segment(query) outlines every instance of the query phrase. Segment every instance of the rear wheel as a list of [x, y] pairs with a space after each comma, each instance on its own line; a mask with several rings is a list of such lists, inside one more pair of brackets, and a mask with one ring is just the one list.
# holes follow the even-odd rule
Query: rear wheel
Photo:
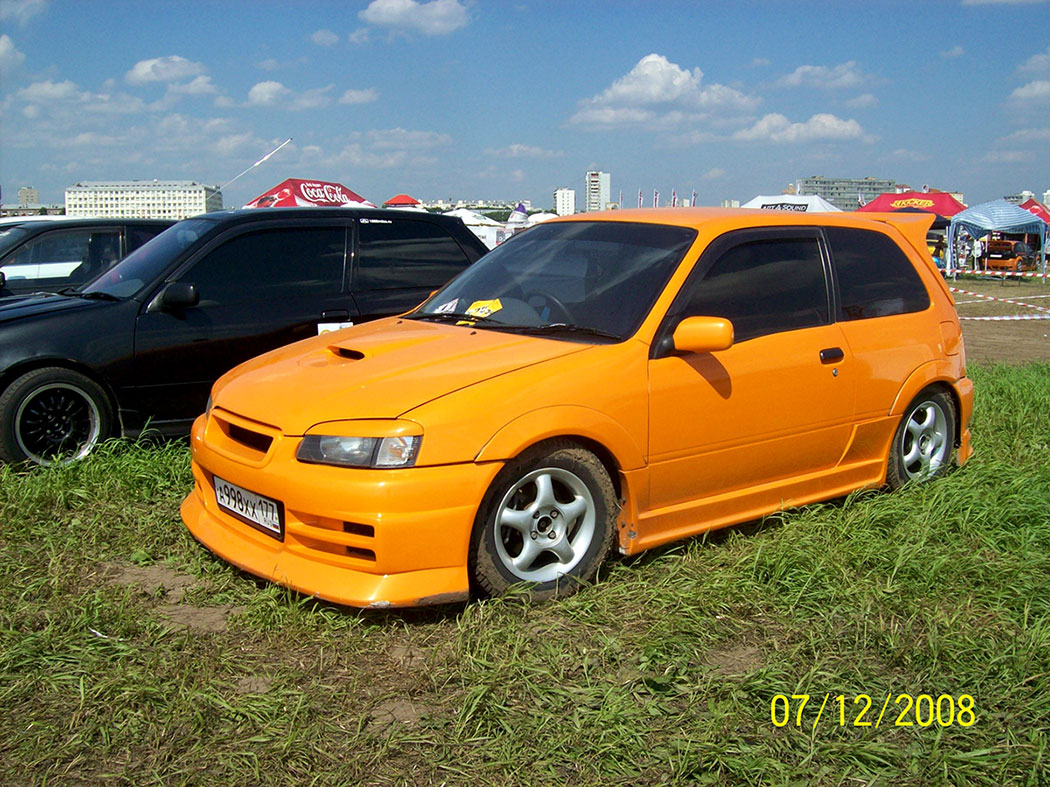
[[954, 404], [948, 395], [939, 391], [926, 391], [915, 399], [904, 413], [895, 435], [889, 456], [887, 472], [887, 483], [890, 488], [896, 489], [911, 481], [925, 481], [946, 473], [949, 466], [954, 446], [956, 424]]
[[523, 454], [502, 470], [487, 493], [478, 514], [472, 536], [470, 563], [475, 585], [486, 595], [500, 595], [515, 584], [527, 583], [534, 601], [571, 595], [582, 584], [592, 580], [611, 547], [617, 511], [615, 491], [606, 468], [594, 454], [570, 442], [547, 443]]
[[0, 459], [10, 462], [30, 462], [40, 465], [65, 464], [84, 457], [109, 435], [112, 421], [111, 409], [105, 393], [96, 382], [77, 372], [59, 367], [49, 367], [29, 372], [16, 379], [0, 396]]

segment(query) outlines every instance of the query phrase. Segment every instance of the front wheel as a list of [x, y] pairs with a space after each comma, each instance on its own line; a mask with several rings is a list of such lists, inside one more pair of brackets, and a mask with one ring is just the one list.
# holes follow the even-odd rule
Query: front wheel
[[889, 456], [887, 471], [887, 485], [892, 489], [896, 489], [911, 481], [925, 481], [943, 474], [948, 469], [954, 446], [956, 424], [954, 404], [949, 396], [943, 392], [927, 391], [915, 399], [904, 413], [895, 435]]
[[29, 462], [40, 465], [65, 464], [84, 457], [109, 435], [112, 418], [108, 398], [100, 386], [88, 377], [72, 370], [56, 367], [48, 367], [29, 372], [16, 379], [0, 396], [0, 458], [8, 462]]
[[582, 583], [591, 582], [612, 545], [618, 509], [613, 484], [605, 467], [593, 453], [566, 441], [537, 446], [506, 466], [497, 477], [483, 500], [472, 534], [470, 564], [477, 589], [487, 596], [500, 595], [515, 584], [527, 583], [534, 601], [571, 595]]

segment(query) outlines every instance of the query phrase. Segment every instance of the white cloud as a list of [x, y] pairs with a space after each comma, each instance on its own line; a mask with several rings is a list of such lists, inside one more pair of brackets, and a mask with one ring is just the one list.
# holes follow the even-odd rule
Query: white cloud
[[339, 36], [330, 30], [324, 29], [319, 29], [312, 34], [310, 38], [316, 45], [327, 47], [333, 46], [339, 42]]
[[273, 71], [280, 70], [282, 67], [279, 61], [272, 57], [264, 60], [258, 63], [256, 67], [266, 71]]
[[4, 34], [0, 34], [0, 74], [9, 72], [22, 64], [25, 59], [25, 55], [16, 48], [14, 43], [8, 35]]
[[713, 168], [702, 175], [701, 179], [705, 181], [711, 181], [721, 179], [726, 175], [726, 171], [721, 168]]
[[545, 159], [561, 157], [565, 155], [563, 152], [547, 150], [539, 147], [515, 143], [503, 148], [496, 149], [490, 148], [484, 151], [486, 155], [490, 156], [506, 158], [534, 158]]
[[125, 80], [130, 84], [140, 85], [155, 82], [174, 82], [195, 77], [203, 73], [205, 69], [203, 65], [186, 59], [180, 56], [174, 55], [139, 61], [125, 76]]
[[949, 59], [959, 58], [965, 54], [964, 48], [960, 45], [955, 45], [949, 49], [941, 52], [940, 54], [942, 58]]
[[817, 141], [855, 139], [864, 135], [861, 127], [854, 119], [844, 120], [830, 114], [822, 113], [814, 115], [804, 123], [792, 122], [783, 115], [776, 113], [766, 115], [750, 128], [741, 130], [732, 135], [733, 139], [743, 141], [762, 141], [778, 143], [801, 143]]
[[18, 91], [17, 95], [28, 102], [41, 103], [47, 103], [70, 100], [78, 98], [80, 94], [75, 84], [71, 81], [55, 82], [48, 80], [30, 84], [29, 86]]
[[467, 10], [458, 0], [433, 0], [421, 3], [416, 0], [373, 0], [368, 7], [359, 13], [359, 18], [369, 24], [402, 32], [416, 32], [431, 36], [447, 34], [467, 25], [469, 21]]
[[1039, 102], [1046, 101], [1050, 101], [1050, 80], [1037, 80], [1015, 89], [1009, 96], [1009, 101], [1020, 102], [1027, 102], [1034, 101]]
[[1050, 73], [1050, 46], [1046, 51], [1032, 56], [1023, 64], [1019, 68], [1020, 71], [1030, 73]]
[[779, 79], [776, 84], [782, 87], [808, 87], [829, 90], [858, 88], [873, 81], [872, 77], [865, 74], [858, 68], [856, 61], [849, 61], [832, 67], [808, 65], [798, 67], [794, 72]]
[[[298, 94], [278, 81], [266, 81], [255, 84], [249, 91], [246, 107], [271, 107], [291, 111], [301, 111], [320, 108], [331, 104], [331, 98], [328, 94], [335, 86], [330, 84], [324, 87], [310, 89]], [[217, 105], [226, 106], [216, 101]]]
[[1022, 151], [991, 151], [982, 158], [982, 162], [994, 164], [1014, 164], [1027, 162], [1033, 160], [1033, 156], [1030, 152]]
[[202, 75], [185, 84], [173, 84], [168, 87], [170, 91], [177, 94], [192, 95], [213, 94], [218, 92], [217, 88], [211, 81], [210, 77], [206, 75]]
[[397, 149], [408, 150], [424, 150], [452, 143], [452, 138], [446, 134], [427, 131], [411, 131], [399, 128], [384, 130], [374, 130], [367, 133], [366, 138], [374, 148], [381, 150]]
[[357, 45], [367, 43], [369, 40], [369, 28], [365, 27], [362, 27], [350, 33], [348, 37], [349, 43]]
[[629, 72], [593, 98], [580, 102], [578, 111], [570, 118], [569, 123], [599, 128], [643, 124], [659, 127], [669, 127], [694, 118], [697, 112], [748, 113], [757, 106], [760, 100], [720, 84], [702, 85], [703, 73], [697, 68], [686, 70], [656, 53], [643, 57]]
[[345, 91], [339, 99], [340, 104], [354, 105], [372, 102], [378, 100], [378, 92], [372, 88], [360, 90], [350, 89]]
[[1050, 128], [1044, 128], [1042, 129], [1024, 129], [1014, 132], [998, 141], [1013, 144], [1044, 143], [1050, 143]]
[[858, 96], [845, 102], [845, 105], [852, 108], [870, 108], [878, 105], [878, 100], [872, 93], [867, 93]]
[[24, 27], [32, 17], [46, 10], [48, 4], [46, 0], [0, 0], [0, 21], [13, 20]]

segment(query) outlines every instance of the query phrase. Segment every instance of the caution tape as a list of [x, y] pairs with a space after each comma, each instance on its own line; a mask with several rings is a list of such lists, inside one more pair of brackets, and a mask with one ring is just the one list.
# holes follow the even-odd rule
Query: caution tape
[[1038, 315], [1022, 315], [1000, 316], [967, 317], [959, 316], [960, 321], [1018, 321], [1041, 320], [1050, 320], [1050, 314], [1040, 314]]
[[1035, 305], [1015, 300], [1003, 298], [999, 298], [954, 287], [948, 287], [953, 292], [957, 292], [984, 300], [1000, 302], [1028, 308], [1043, 312], [1050, 312], [1050, 308]]
[[962, 276], [979, 276], [1002, 277], [1044, 278], [1050, 277], [1050, 274], [1035, 272], [1024, 272], [993, 270], [952, 269], [947, 273]]

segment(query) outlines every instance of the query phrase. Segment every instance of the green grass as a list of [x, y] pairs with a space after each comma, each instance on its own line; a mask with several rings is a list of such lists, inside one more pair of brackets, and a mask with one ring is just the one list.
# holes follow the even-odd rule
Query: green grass
[[[0, 468], [0, 784], [663, 784], [1046, 784], [1050, 775], [1050, 365], [975, 368], [974, 461], [941, 481], [891, 494], [867, 492], [609, 564], [599, 584], [563, 602], [531, 607], [514, 598], [437, 609], [369, 614], [314, 602], [239, 573], [195, 543], [178, 520], [178, 504], [191, 484], [186, 445], [113, 444], [77, 466], [28, 472]], [[899, 694], [973, 695], [977, 715], [973, 726], [893, 726]], [[775, 727], [769, 712], [775, 695], [811, 694], [799, 727]], [[880, 727], [853, 727], [859, 693], [872, 696], [871, 722], [891, 696]], [[837, 694], [844, 696], [847, 725], [840, 727]]]

